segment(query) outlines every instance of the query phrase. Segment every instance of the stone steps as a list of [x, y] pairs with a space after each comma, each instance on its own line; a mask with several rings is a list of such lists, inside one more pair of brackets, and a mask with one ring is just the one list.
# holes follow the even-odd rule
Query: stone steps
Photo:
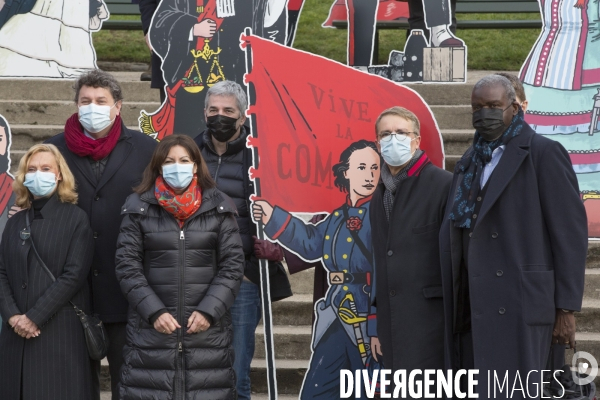
[[[25, 125], [64, 125], [65, 121], [77, 110], [72, 101], [56, 100], [51, 101], [37, 100], [0, 100], [0, 112], [10, 124]], [[472, 121], [471, 105], [429, 105], [441, 129], [460, 129], [470, 126]], [[126, 125], [137, 125], [141, 110], [148, 112], [153, 112], [159, 108], [160, 104], [156, 102], [124, 101], [122, 108], [121, 115]]]
[[[288, 333], [296, 332], [303, 332], [300, 330], [294, 331], [289, 327], [294, 326], [310, 326], [314, 312], [312, 302], [312, 295], [295, 295], [292, 298], [273, 303], [273, 322], [276, 328], [279, 326], [288, 327]], [[578, 332], [600, 332], [600, 299], [591, 299], [584, 297], [582, 308], [581, 312], [576, 313], [577, 325]], [[262, 328], [256, 332], [262, 334]], [[307, 331], [310, 334], [309, 328]], [[598, 355], [600, 358], [600, 351]]]
[[[9, 100], [68, 101], [72, 103], [74, 98], [73, 81], [56, 79], [2, 79], [0, 86], [0, 99]], [[494, 71], [468, 71], [467, 84], [407, 84], [406, 86], [416, 91], [429, 105], [452, 105], [457, 104], [457, 99], [461, 100], [463, 104], [469, 104], [472, 88], [475, 82], [482, 77]], [[151, 88], [149, 82], [140, 82], [139, 77], [139, 72], [111, 72], [120, 83], [122, 88], [122, 92], [125, 102], [159, 102], [159, 91]]]

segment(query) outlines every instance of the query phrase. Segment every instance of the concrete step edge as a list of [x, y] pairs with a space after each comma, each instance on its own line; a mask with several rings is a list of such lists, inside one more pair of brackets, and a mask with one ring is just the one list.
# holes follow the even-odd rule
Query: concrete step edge
[[[296, 302], [307, 303], [312, 303], [313, 299], [313, 294], [295, 294], [288, 298], [279, 301], [278, 303], [292, 303]], [[589, 299], [583, 298], [583, 308], [600, 308], [600, 299]], [[600, 272], [596, 272], [597, 269], [587, 268], [586, 273], [590, 270], [590, 274], [600, 274]]]
[[[312, 325], [273, 325], [273, 335], [294, 335], [299, 336], [308, 335], [312, 335]], [[256, 329], [255, 334], [258, 335], [264, 335], [264, 325], [259, 324]]]
[[[275, 359], [275, 365], [277, 369], [302, 369], [306, 370], [309, 365], [310, 360], [293, 360], [279, 359]], [[253, 359], [251, 363], [251, 368], [266, 368], [266, 359]]]
[[[254, 393], [253, 391], [252, 396], [252, 400], [269, 400], [269, 397], [267, 393]], [[278, 394], [277, 397], [278, 400], [296, 400], [300, 397], [297, 395], [286, 395]], [[109, 391], [102, 391], [101, 390], [100, 395], [101, 400], [111, 400], [111, 392]]]

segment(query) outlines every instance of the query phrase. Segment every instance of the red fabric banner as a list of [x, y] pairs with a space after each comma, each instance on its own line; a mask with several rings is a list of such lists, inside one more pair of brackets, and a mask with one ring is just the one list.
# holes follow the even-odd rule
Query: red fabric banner
[[249, 138], [249, 146], [257, 146], [259, 158], [258, 168], [250, 170], [252, 178], [260, 178], [260, 196], [290, 211], [311, 213], [328, 212], [345, 202], [346, 194], [335, 187], [332, 167], [339, 162], [340, 153], [351, 144], [362, 139], [376, 141], [375, 122], [379, 114], [386, 109], [395, 106], [406, 107], [418, 116], [421, 126], [421, 147], [435, 165], [443, 167], [444, 155], [441, 135], [431, 110], [418, 93], [406, 87], [380, 77], [368, 74], [329, 59], [286, 47], [260, 37], [242, 35], [242, 47], [250, 46], [252, 56], [245, 82], [253, 84], [256, 98], [247, 113], [255, 119], [258, 138]]

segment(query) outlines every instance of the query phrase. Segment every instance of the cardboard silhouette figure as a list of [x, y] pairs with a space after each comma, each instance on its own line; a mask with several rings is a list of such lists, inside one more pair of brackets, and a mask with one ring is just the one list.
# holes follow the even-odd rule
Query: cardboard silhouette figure
[[590, 237], [600, 238], [600, 127], [597, 122], [600, 108], [600, 0], [546, 0], [540, 2], [543, 28], [520, 72], [529, 105], [525, 119], [538, 133], [560, 142], [569, 152], [577, 176], [582, 197], [587, 212], [589, 233]]
[[304, 0], [289, 0], [288, 5], [288, 19], [287, 34], [286, 45], [292, 47], [295, 36], [297, 30], [297, 26], [304, 3]]
[[263, 219], [267, 236], [307, 261], [321, 260], [329, 275], [330, 287], [325, 297], [315, 304], [316, 322], [314, 326], [312, 343], [313, 353], [300, 398], [312, 399], [339, 393], [339, 369], [354, 370], [379, 367], [372, 354], [370, 344], [372, 338], [377, 338], [376, 308], [371, 305], [371, 284], [374, 270], [371, 240], [371, 229], [369, 217], [370, 200], [380, 178], [380, 157], [375, 142], [361, 140], [352, 143], [339, 154], [339, 162], [332, 167], [335, 183], [341, 192], [347, 193], [346, 201], [331, 211], [327, 217], [317, 225], [307, 224], [275, 204], [271, 205], [268, 201], [257, 201], [256, 205], [264, 209], [270, 217]]
[[14, 178], [10, 171], [11, 164], [10, 149], [12, 140], [10, 126], [4, 117], [0, 114], [0, 235], [1, 235], [8, 219], [8, 213], [10, 208], [15, 202], [15, 197], [12, 189], [12, 185]]
[[[444, 154], [440, 131], [429, 107], [417, 93], [406, 87], [319, 56], [286, 47], [256, 36], [244, 35], [242, 39], [248, 55], [247, 76], [250, 106], [248, 111], [252, 132], [248, 145], [253, 148], [253, 167], [249, 172], [257, 192], [253, 214], [259, 223], [258, 230], [305, 261], [321, 261], [327, 271], [330, 285], [325, 297], [315, 304], [316, 321], [313, 328], [312, 355], [300, 397], [304, 399], [339, 397], [339, 369], [368, 369], [371, 373], [380, 366], [371, 352], [370, 341], [377, 337], [375, 310], [370, 304], [371, 287], [374, 278], [369, 211], [371, 196], [379, 179], [380, 158], [375, 147], [375, 121], [382, 111], [396, 105], [411, 109], [420, 120], [422, 141], [421, 146], [435, 165], [444, 166]], [[325, 219], [317, 224], [306, 224], [294, 214], [326, 214]], [[367, 392], [362, 390], [363, 398], [367, 398]]]
[[159, 140], [174, 133], [183, 134], [195, 137], [205, 129], [203, 114], [204, 104], [207, 88], [220, 81], [231, 80], [243, 85], [243, 79], [245, 71], [245, 56], [239, 45], [239, 38], [245, 27], [250, 27], [261, 36], [280, 43], [286, 43], [287, 29], [287, 0], [162, 0], [153, 17], [149, 34], [152, 49], [161, 57], [163, 75], [167, 97], [165, 101], [157, 111], [153, 113], [142, 111], [140, 119], [140, 127], [143, 132]]
[[423, 3], [424, 18], [427, 32], [420, 29], [413, 29], [406, 42], [403, 52], [391, 51], [387, 65], [372, 65], [377, 19], [377, 5], [381, 6], [387, 3], [374, 0], [347, 0], [349, 28], [348, 33], [348, 65], [368, 67], [369, 72], [397, 82], [409, 82], [462, 83], [466, 81], [466, 70], [467, 48], [463, 41], [457, 38], [451, 31], [452, 17], [450, 0], [432, 0]]
[[[409, 16], [408, 6], [406, 2], [395, 0], [379, 0], [376, 19], [378, 21], [382, 21], [407, 20]], [[326, 21], [322, 25], [322, 27], [329, 28], [334, 28], [333, 23], [334, 20], [347, 20], [348, 18], [346, 4], [346, 0], [335, 0], [332, 5]]]
[[91, 33], [100, 30], [103, 21], [109, 17], [108, 10], [102, 0], [14, 0], [5, 2], [0, 8], [0, 77], [65, 78], [75, 78], [87, 70], [96, 69], [96, 55], [92, 43]]

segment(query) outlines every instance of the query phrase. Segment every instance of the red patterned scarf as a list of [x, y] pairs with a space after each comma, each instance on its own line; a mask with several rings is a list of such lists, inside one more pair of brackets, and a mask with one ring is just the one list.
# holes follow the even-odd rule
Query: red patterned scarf
[[178, 196], [171, 187], [164, 181], [163, 177], [159, 175], [156, 180], [155, 185], [155, 196], [161, 206], [178, 220], [180, 227], [183, 227], [185, 220], [195, 213], [199, 209], [202, 199], [201, 189], [197, 182], [197, 177], [195, 176], [186, 190]]
[[79, 121], [78, 113], [74, 113], [67, 121], [65, 127], [65, 138], [68, 149], [72, 152], [82, 157], [90, 157], [96, 161], [104, 159], [109, 155], [116, 145], [121, 134], [121, 130], [122, 124], [120, 115], [116, 116], [112, 127], [108, 134], [104, 137], [96, 140], [90, 138], [85, 135], [83, 127]]

